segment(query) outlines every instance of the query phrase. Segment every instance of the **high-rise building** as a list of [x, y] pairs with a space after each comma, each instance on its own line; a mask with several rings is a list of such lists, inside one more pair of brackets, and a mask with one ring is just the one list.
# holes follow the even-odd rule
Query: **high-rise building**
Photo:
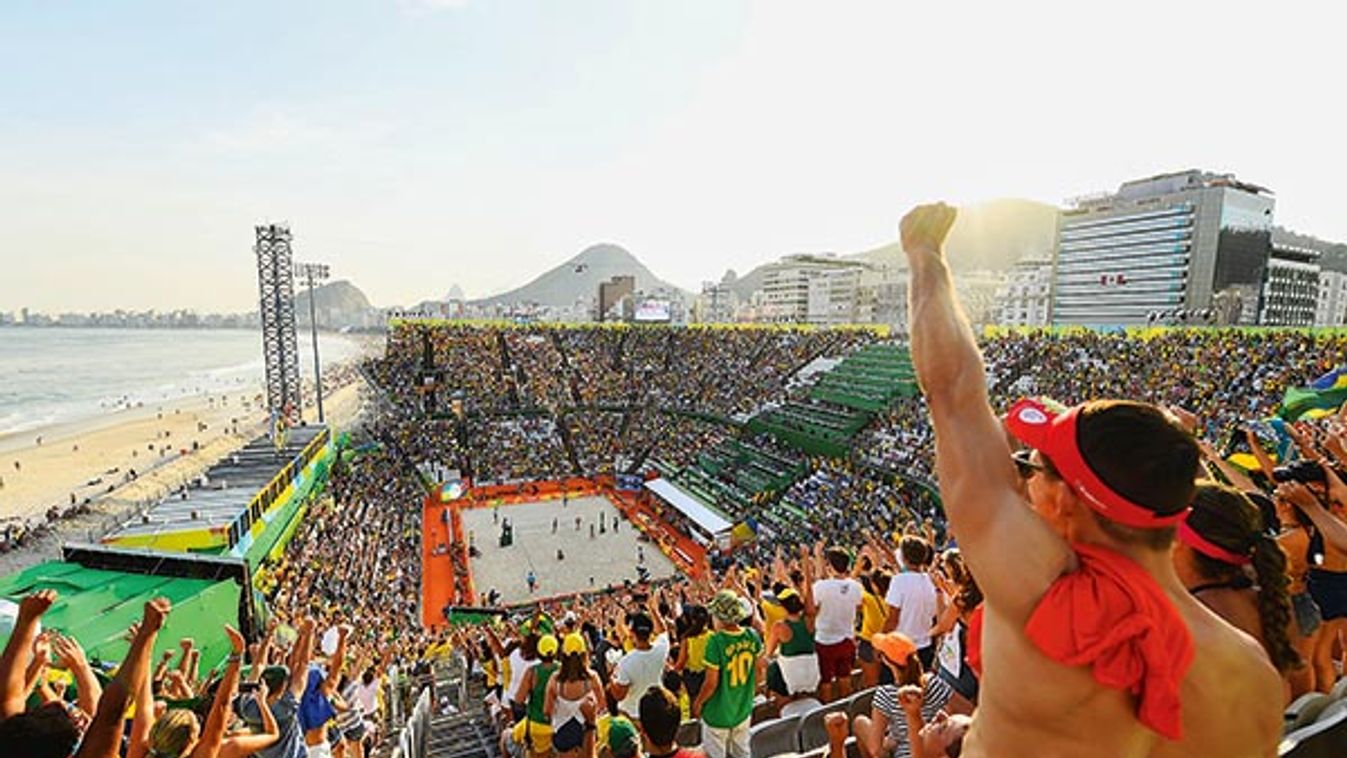
[[[609, 281], [600, 283], [599, 288], [597, 321], [609, 320], [611, 316], [616, 316], [615, 320], [631, 320], [634, 315], [635, 306], [632, 300], [635, 293], [635, 277], [630, 275], [613, 276]], [[620, 306], [622, 312], [615, 314], [611, 313], [615, 306]]]
[[1256, 324], [1259, 318], [1261, 296], [1269, 259], [1274, 203], [1270, 191], [1228, 175], [1191, 170], [1126, 182], [1115, 192], [1075, 199], [1063, 211], [1058, 227], [1052, 282], [1052, 323], [1103, 326], [1166, 323]]
[[1052, 279], [1052, 261], [1045, 258], [1029, 258], [1017, 262], [1008, 273], [1005, 285], [998, 293], [996, 322], [1002, 325], [1025, 326], [1044, 326], [1049, 323]]
[[696, 307], [696, 320], [705, 323], [728, 323], [734, 321], [738, 304], [738, 298], [730, 284], [726, 282], [714, 282], [708, 281], [703, 283], [701, 293], [697, 300]]
[[856, 297], [862, 272], [872, 267], [865, 262], [842, 259], [834, 255], [790, 255], [764, 268], [762, 307], [760, 313], [760, 320], [781, 323], [844, 324], [856, 322]]
[[1316, 326], [1341, 326], [1347, 323], [1347, 273], [1325, 269], [1320, 271], [1318, 285], [1318, 295], [1316, 301], [1316, 313], [1314, 322]]
[[1270, 326], [1287, 326], [1304, 327], [1314, 325], [1318, 307], [1320, 270], [1319, 253], [1310, 249], [1272, 241], [1260, 305], [1259, 324]]

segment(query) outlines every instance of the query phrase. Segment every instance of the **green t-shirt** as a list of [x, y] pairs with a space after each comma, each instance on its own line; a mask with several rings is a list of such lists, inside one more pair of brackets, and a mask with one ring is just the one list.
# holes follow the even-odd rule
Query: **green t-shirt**
[[763, 649], [762, 641], [753, 629], [743, 629], [735, 634], [717, 630], [706, 644], [705, 659], [707, 667], [719, 669], [718, 687], [702, 707], [702, 718], [707, 725], [714, 728], [727, 729], [738, 725], [751, 718], [756, 687], [756, 663]]
[[527, 711], [529, 720], [541, 724], [550, 723], [545, 713], [545, 696], [548, 683], [552, 675], [559, 669], [559, 665], [555, 663], [544, 664], [540, 663], [534, 666], [534, 684], [527, 703]]

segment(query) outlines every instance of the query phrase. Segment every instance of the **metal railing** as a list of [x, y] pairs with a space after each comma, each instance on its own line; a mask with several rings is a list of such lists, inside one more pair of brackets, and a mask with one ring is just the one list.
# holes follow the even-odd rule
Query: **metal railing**
[[430, 688], [425, 686], [420, 692], [410, 715], [396, 737], [396, 743], [392, 754], [393, 758], [426, 758], [432, 706]]

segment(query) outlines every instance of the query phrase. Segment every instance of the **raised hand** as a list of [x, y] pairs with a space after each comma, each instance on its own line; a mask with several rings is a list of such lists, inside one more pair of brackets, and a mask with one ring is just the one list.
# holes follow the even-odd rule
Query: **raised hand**
[[902, 245], [909, 258], [933, 256], [937, 258], [941, 256], [946, 237], [957, 216], [957, 209], [942, 202], [917, 206], [907, 213], [901, 221], [900, 230]]
[[156, 633], [160, 630], [167, 615], [171, 610], [171, 602], [166, 598], [158, 597], [145, 604], [141, 627], [142, 631]]
[[58, 596], [55, 590], [43, 589], [26, 596], [20, 603], [18, 617], [19, 621], [29, 621], [41, 617], [52, 605]]
[[1318, 498], [1302, 482], [1289, 481], [1278, 485], [1274, 491], [1274, 496], [1303, 508], [1320, 504]]
[[86, 654], [77, 641], [70, 637], [63, 635], [54, 635], [52, 642], [52, 649], [62, 667], [72, 671], [87, 665]]
[[921, 687], [916, 685], [906, 685], [899, 688], [898, 695], [899, 703], [906, 714], [913, 716], [920, 717], [922, 707], [924, 703], [924, 694]]
[[231, 649], [234, 655], [240, 655], [244, 652], [246, 645], [246, 641], [240, 632], [232, 626], [225, 624], [224, 629], [231, 645]]

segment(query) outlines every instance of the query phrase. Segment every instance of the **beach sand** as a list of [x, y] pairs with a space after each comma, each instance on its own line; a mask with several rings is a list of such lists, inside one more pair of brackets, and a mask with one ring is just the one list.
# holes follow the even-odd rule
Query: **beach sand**
[[[53, 532], [0, 557], [0, 574], [58, 556], [60, 543], [94, 541], [105, 528], [170, 493], [220, 459], [266, 430], [266, 419], [257, 393], [234, 392], [223, 396], [195, 397], [116, 412], [84, 421], [0, 437], [0, 525], [27, 518], [40, 521], [50, 507], [69, 508], [72, 493], [78, 503], [88, 498], [91, 513], [55, 523]], [[364, 404], [364, 382], [358, 379], [324, 397], [325, 416], [334, 429], [346, 428], [356, 420]], [[316, 419], [316, 410], [306, 406], [304, 418]], [[128, 475], [133, 468], [137, 475], [133, 481]]]

